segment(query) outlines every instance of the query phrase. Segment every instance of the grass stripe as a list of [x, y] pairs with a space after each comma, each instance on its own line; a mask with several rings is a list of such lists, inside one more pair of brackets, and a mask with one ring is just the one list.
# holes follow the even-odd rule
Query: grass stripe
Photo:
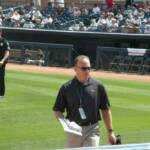
[[[65, 147], [65, 143], [64, 132], [61, 126], [57, 121], [54, 116], [52, 109], [58, 90], [62, 84], [72, 78], [71, 76], [51, 75], [46, 74], [30, 73], [21, 72], [13, 71], [7, 71], [6, 76], [6, 87], [7, 87], [5, 99], [0, 103], [0, 150], [41, 150], [41, 149], [45, 150], [50, 149], [61, 148]], [[143, 83], [140, 81], [127, 81], [107, 79], [102, 79], [98, 78], [99, 81], [102, 81], [106, 88], [111, 102], [112, 108], [114, 127], [115, 131], [122, 136], [123, 143], [133, 143], [150, 142], [150, 129], [149, 131], [150, 123], [150, 83]], [[101, 124], [101, 135], [102, 133], [101, 144], [103, 145], [107, 144], [107, 134], [102, 121]]]

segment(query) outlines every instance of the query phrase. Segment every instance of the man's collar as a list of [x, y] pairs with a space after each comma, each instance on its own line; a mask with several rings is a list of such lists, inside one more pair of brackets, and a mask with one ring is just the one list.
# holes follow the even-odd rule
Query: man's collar
[[74, 80], [75, 80], [77, 84], [86, 86], [91, 84], [91, 77], [90, 77], [86, 80], [84, 82], [80, 82], [75, 75]]

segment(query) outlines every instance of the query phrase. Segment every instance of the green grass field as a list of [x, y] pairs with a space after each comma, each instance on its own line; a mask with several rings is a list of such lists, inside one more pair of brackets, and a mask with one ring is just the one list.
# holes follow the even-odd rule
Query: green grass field
[[[6, 78], [7, 93], [5, 98], [0, 100], [0, 150], [45, 150], [65, 147], [65, 143], [64, 134], [63, 130], [61, 126], [54, 117], [53, 113], [52, 108], [54, 102], [59, 88], [63, 83], [72, 78], [71, 76], [49, 75], [32, 73], [28, 73], [11, 71], [7, 71]], [[123, 143], [135, 143], [150, 142], [150, 84], [142, 82], [134, 81], [127, 81], [104, 79], [98, 79], [102, 81], [106, 88], [111, 102], [113, 116], [114, 128], [117, 133], [121, 134]], [[103, 123], [101, 121], [101, 145], [107, 144], [106, 133]]]

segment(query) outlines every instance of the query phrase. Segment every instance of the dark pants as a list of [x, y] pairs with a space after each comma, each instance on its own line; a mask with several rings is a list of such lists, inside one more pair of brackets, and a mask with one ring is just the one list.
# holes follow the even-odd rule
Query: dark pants
[[0, 67], [0, 96], [4, 96], [5, 92], [5, 66], [1, 66], [3, 67]]

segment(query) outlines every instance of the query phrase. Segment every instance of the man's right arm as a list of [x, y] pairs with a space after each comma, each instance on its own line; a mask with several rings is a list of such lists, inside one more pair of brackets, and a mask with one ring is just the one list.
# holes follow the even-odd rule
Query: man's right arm
[[57, 119], [57, 120], [62, 119], [64, 119], [65, 118], [63, 114], [64, 110], [65, 112], [66, 104], [65, 99], [66, 99], [64, 86], [62, 86], [59, 91], [54, 105], [53, 108], [54, 114]]
[[62, 112], [58, 111], [54, 111], [55, 116], [57, 119], [58, 120], [60, 118], [64, 118], [64, 116]]
[[4, 62], [8, 59], [9, 55], [9, 51], [7, 49], [4, 56], [2, 59], [1, 61], [0, 59], [0, 66], [4, 65]]

